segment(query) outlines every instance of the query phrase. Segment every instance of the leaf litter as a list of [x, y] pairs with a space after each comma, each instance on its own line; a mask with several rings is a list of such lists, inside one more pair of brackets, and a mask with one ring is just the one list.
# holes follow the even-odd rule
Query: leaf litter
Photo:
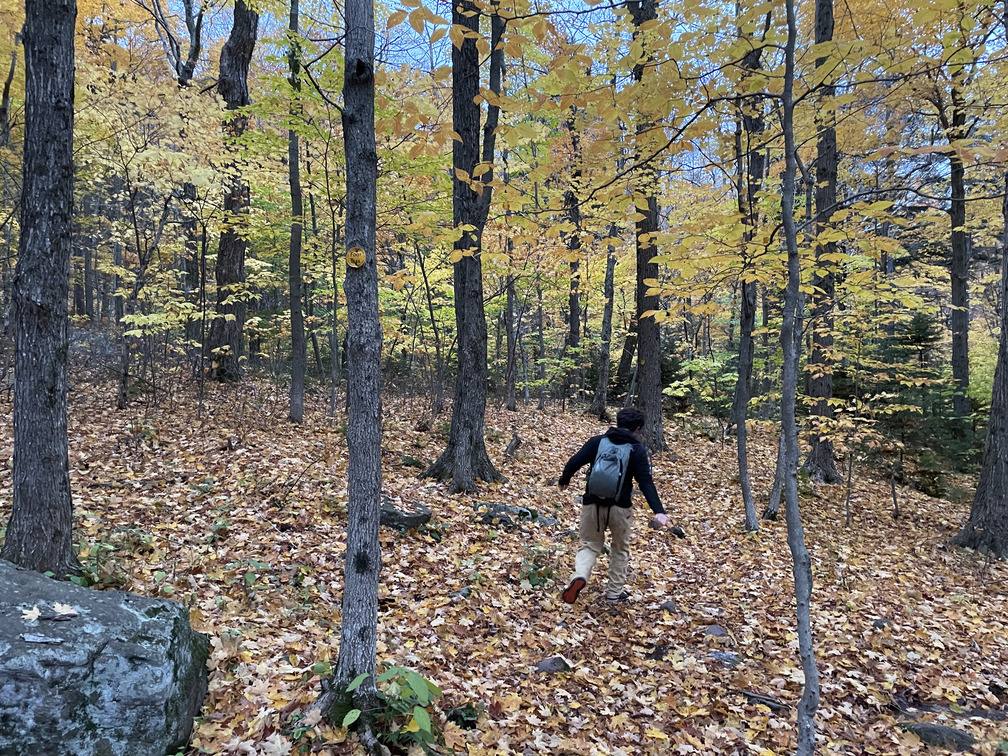
[[[404, 533], [381, 528], [383, 567], [379, 598], [378, 659], [415, 669], [446, 692], [441, 709], [470, 704], [480, 713], [472, 730], [442, 720], [447, 746], [463, 754], [778, 754], [793, 750], [803, 677], [798, 661], [790, 560], [783, 521], [762, 523], [759, 534], [744, 534], [735, 471], [735, 449], [670, 422], [667, 431], [673, 454], [655, 455], [655, 480], [672, 522], [684, 526], [686, 540], [647, 528], [647, 505], [635, 494], [636, 524], [628, 602], [612, 608], [603, 600], [605, 557], [577, 604], [568, 607], [558, 599], [574, 563], [579, 480], [561, 494], [554, 481], [580, 442], [606, 427], [584, 415], [549, 410], [487, 411], [488, 449], [508, 482], [481, 486], [475, 496], [449, 495], [442, 484], [417, 478], [416, 460], [431, 462], [445, 442], [448, 416], [436, 420], [432, 431], [416, 431], [426, 401], [384, 398], [383, 491], [390, 499], [423, 504], [435, 513], [428, 527]], [[327, 724], [308, 709], [338, 654], [343, 547], [347, 512], [346, 443], [340, 423], [330, 428], [320, 394], [300, 427], [286, 423], [285, 393], [270, 384], [251, 382], [240, 387], [211, 387], [204, 418], [196, 419], [191, 395], [173, 396], [160, 407], [116, 412], [104, 387], [79, 383], [71, 397], [70, 452], [79, 558], [100, 585], [177, 600], [189, 607], [194, 627], [211, 635], [210, 690], [190, 747], [190, 753], [263, 754], [354, 752], [355, 736]], [[944, 546], [967, 511], [906, 488], [899, 490], [902, 519], [892, 520], [889, 480], [856, 476], [851, 528], [843, 527], [843, 487], [804, 488], [801, 502], [814, 573], [813, 624], [823, 692], [816, 726], [824, 753], [914, 754], [928, 747], [902, 723], [921, 719], [966, 730], [977, 739], [976, 752], [993, 756], [1008, 736], [1008, 566]], [[777, 437], [771, 428], [756, 427], [749, 439], [754, 490], [767, 492], [772, 482]], [[559, 522], [482, 523], [476, 510], [480, 502], [520, 505]], [[11, 439], [8, 425], [0, 447], [9, 492]], [[539, 673], [537, 662], [562, 657], [570, 671]], [[524, 441], [514, 458], [503, 459], [513, 432]], [[0, 516], [9, 516], [9, 499], [0, 503]]]

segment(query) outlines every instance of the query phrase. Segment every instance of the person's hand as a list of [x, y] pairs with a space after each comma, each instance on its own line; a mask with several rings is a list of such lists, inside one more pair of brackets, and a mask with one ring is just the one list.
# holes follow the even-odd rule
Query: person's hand
[[657, 514], [651, 519], [650, 525], [652, 528], [657, 529], [666, 527], [668, 523], [668, 519], [667, 515], [663, 514]]

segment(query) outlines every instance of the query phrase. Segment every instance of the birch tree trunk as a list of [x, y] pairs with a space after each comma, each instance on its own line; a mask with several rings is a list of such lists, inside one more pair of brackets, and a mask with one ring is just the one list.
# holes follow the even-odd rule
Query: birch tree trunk
[[[374, 122], [374, 0], [349, 0], [346, 5], [346, 33], [342, 120], [347, 171], [346, 220], [346, 246], [364, 248], [367, 262], [359, 269], [346, 267], [344, 287], [347, 301], [348, 413], [348, 517], [342, 605], [342, 629], [338, 661], [334, 677], [315, 705], [330, 716], [341, 706], [346, 706], [350, 698], [355, 707], [367, 711], [374, 698], [375, 686], [378, 598], [378, 584], [381, 567], [379, 528], [381, 476], [381, 432], [380, 365], [382, 334], [378, 313], [377, 261], [375, 251], [377, 162]], [[374, 751], [376, 745], [365, 717], [362, 739], [366, 748]], [[349, 696], [345, 689], [361, 673], [370, 676]]]
[[11, 320], [15, 351], [14, 402], [14, 460], [11, 515], [0, 557], [26, 568], [63, 577], [78, 566], [72, 543], [72, 502], [68, 463], [67, 410], [68, 305], [72, 243], [74, 90], [74, 33], [77, 10], [75, 0], [26, 0], [24, 33], [25, 63], [25, 126], [19, 250], [12, 290]]
[[782, 221], [788, 256], [787, 268], [788, 273], [781, 339], [783, 354], [781, 418], [783, 442], [785, 513], [787, 528], [787, 539], [793, 562], [799, 653], [804, 676], [804, 689], [798, 708], [798, 727], [797, 756], [811, 756], [815, 751], [815, 717], [819, 700], [819, 677], [814, 653], [810, 611], [812, 580], [811, 562], [805, 543], [797, 492], [797, 472], [798, 450], [795, 411], [797, 387], [798, 352], [794, 334], [800, 330], [801, 297], [800, 292], [801, 274], [794, 214], [796, 164], [796, 151], [793, 125], [796, 29], [794, 0], [786, 0], [788, 34], [785, 52], [785, 69], [782, 128], [785, 142], [785, 165], [782, 194]]

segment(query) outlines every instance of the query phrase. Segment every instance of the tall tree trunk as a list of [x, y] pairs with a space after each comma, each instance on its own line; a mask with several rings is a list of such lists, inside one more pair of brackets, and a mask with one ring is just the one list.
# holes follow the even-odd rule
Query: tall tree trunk
[[[224, 210], [229, 222], [221, 233], [215, 273], [217, 288], [216, 316], [212, 322], [209, 337], [209, 350], [216, 350], [212, 378], [221, 381], [238, 381], [242, 374], [240, 360], [246, 304], [244, 291], [246, 242], [238, 218], [249, 211], [249, 185], [238, 173], [230, 182], [224, 193]], [[258, 13], [250, 9], [244, 0], [236, 0], [232, 29], [220, 55], [220, 76], [216, 87], [230, 111], [250, 104], [247, 77], [258, 28]], [[235, 140], [245, 132], [247, 116], [236, 114], [225, 123], [225, 131]]]
[[[738, 374], [733, 402], [732, 418], [737, 430], [737, 457], [741, 492], [743, 496], [745, 529], [750, 532], [758, 530], [759, 526], [748, 471], [747, 418], [751, 390], [754, 355], [753, 335], [755, 324], [757, 286], [753, 260], [748, 247], [754, 238], [759, 218], [757, 196], [762, 187], [764, 168], [760, 142], [764, 131], [763, 106], [762, 97], [742, 99], [736, 134], [737, 180], [738, 205], [743, 224], [743, 269], [740, 276], [740, 301]], [[744, 56], [741, 67], [748, 71], [758, 71], [761, 67], [762, 39], [759, 44]], [[743, 89], [747, 84], [748, 75], [741, 80]], [[768, 13], [766, 25], [768, 30], [771, 20]]]
[[15, 353], [14, 400], [14, 460], [11, 515], [0, 557], [26, 568], [63, 577], [78, 566], [72, 543], [73, 508], [69, 475], [67, 424], [68, 301], [72, 247], [73, 169], [75, 0], [26, 0], [26, 18], [24, 28], [25, 66], [25, 121], [19, 249], [12, 294], [12, 319]]
[[[517, 330], [521, 325], [515, 323], [515, 306], [516, 302], [515, 277], [514, 273], [509, 273], [506, 290], [506, 306], [505, 311], [507, 346], [507, 360], [505, 376], [505, 397], [507, 410], [516, 411], [517, 350]], [[508, 242], [509, 252], [513, 250], [513, 243], [509, 237]]]
[[[813, 273], [811, 372], [809, 376], [809, 394], [814, 399], [811, 450], [803, 465], [810, 478], [819, 482], [833, 484], [843, 482], [836, 466], [833, 443], [824, 433], [833, 415], [830, 403], [833, 393], [833, 308], [835, 304], [836, 268], [836, 242], [823, 244], [816, 241], [816, 270], [823, 270], [823, 274]], [[817, 235], [827, 231], [836, 204], [838, 159], [833, 97], [836, 90], [828, 75], [823, 81], [818, 110], [820, 123], [817, 146], [815, 197]], [[815, 0], [815, 44], [824, 44], [832, 41], [834, 28], [833, 0]], [[816, 70], [824, 70], [831, 60], [824, 56], [816, 58]]]
[[[668, 449], [663, 430], [660, 327], [656, 318], [645, 313], [658, 310], [660, 305], [657, 294], [649, 295], [646, 281], [658, 279], [658, 264], [652, 261], [656, 254], [655, 239], [658, 229], [657, 175], [651, 167], [645, 167], [642, 172], [635, 200], [638, 217], [636, 224], [636, 259], [637, 265], [636, 288], [637, 345], [638, 357], [637, 386], [638, 404], [645, 416], [645, 424], [639, 435], [642, 441], [653, 451], [663, 451]], [[637, 0], [628, 4], [635, 28], [634, 36], [643, 47], [650, 61], [643, 26], [657, 19], [657, 0]], [[636, 154], [636, 160], [643, 160], [645, 135], [652, 131], [650, 117], [645, 113], [638, 116]], [[633, 75], [638, 87], [643, 84], [645, 67], [643, 60], [635, 65]]]
[[810, 611], [812, 576], [810, 557], [805, 544], [797, 491], [797, 475], [798, 449], [795, 410], [797, 387], [798, 355], [795, 334], [800, 328], [801, 301], [800, 286], [801, 273], [794, 214], [796, 163], [796, 151], [793, 125], [796, 28], [794, 0], [786, 0], [788, 34], [785, 52], [785, 68], [782, 127], [785, 143], [785, 165], [782, 193], [782, 218], [788, 256], [788, 275], [781, 338], [783, 353], [781, 419], [784, 448], [784, 490], [786, 511], [787, 539], [793, 562], [799, 654], [804, 675], [804, 687], [797, 714], [798, 722], [797, 756], [812, 756], [815, 751], [815, 717], [819, 700], [819, 676], [814, 653]]
[[[374, 124], [374, 0], [349, 0], [346, 4], [346, 38], [342, 120], [347, 171], [346, 246], [364, 248], [367, 262], [360, 268], [346, 267], [344, 285], [347, 299], [348, 401], [348, 516], [339, 656], [334, 678], [316, 704], [325, 714], [333, 714], [334, 704], [347, 703], [346, 687], [359, 675], [369, 675], [352, 696], [354, 705], [366, 712], [374, 700], [375, 685], [378, 601], [378, 584], [381, 567], [379, 524], [381, 481], [381, 436], [380, 365], [382, 334], [378, 311], [377, 263], [375, 249], [377, 160]], [[365, 721], [365, 746], [371, 748], [370, 731]]]
[[[604, 291], [604, 302], [602, 323], [597, 387], [589, 412], [602, 420], [608, 420], [607, 404], [610, 369], [610, 356], [614, 291], [614, 275], [616, 259], [615, 247], [611, 242], [608, 246]], [[616, 236], [617, 231], [614, 225], [609, 231], [610, 240]]]
[[576, 109], [572, 109], [565, 124], [571, 140], [572, 167], [570, 184], [564, 195], [565, 214], [572, 228], [567, 237], [567, 246], [569, 255], [570, 283], [568, 307], [569, 320], [568, 327], [567, 354], [571, 361], [571, 367], [567, 376], [567, 393], [571, 396], [571, 389], [576, 387], [580, 370], [581, 314], [580, 288], [581, 220], [579, 197], [581, 173], [580, 135], [577, 130], [576, 117]]
[[[484, 130], [482, 156], [480, 161], [479, 55], [476, 38], [467, 35], [460, 46], [452, 46], [453, 94], [453, 126], [460, 139], [453, 140], [453, 215], [455, 227], [466, 229], [455, 243], [453, 280], [458, 346], [458, 372], [455, 385], [449, 441], [443, 454], [422, 474], [443, 480], [451, 477], [452, 492], [475, 491], [477, 479], [494, 481], [502, 479], [487, 455], [484, 436], [487, 374], [487, 329], [484, 309], [481, 249], [483, 232], [492, 195], [492, 168], [476, 177], [477, 162], [492, 166], [500, 104], [489, 104]], [[500, 94], [503, 71], [503, 51], [500, 44], [506, 22], [493, 8], [491, 19], [489, 89], [496, 95]], [[453, 25], [478, 37], [481, 14], [473, 0], [461, 0], [453, 8]], [[478, 193], [472, 183], [478, 181], [480, 185]]]
[[999, 351], [995, 371], [989, 421], [980, 476], [968, 521], [953, 541], [954, 544], [985, 551], [999, 558], [1008, 558], [1008, 174], [1006, 174], [1002, 209], [1005, 224], [1002, 238], [1001, 285], [1000, 301], [1001, 307]]
[[[301, 423], [303, 418], [306, 365], [306, 344], [302, 300], [301, 273], [301, 256], [303, 229], [303, 198], [300, 177], [299, 139], [295, 130], [290, 128], [288, 134], [288, 148], [289, 180], [292, 210], [289, 253], [289, 298], [291, 329], [291, 378], [289, 418], [292, 422]], [[299, 116], [301, 109], [299, 101], [301, 88], [300, 73], [299, 0], [291, 0], [289, 26], [290, 38], [289, 65], [292, 100], [291, 110], [292, 120]]]
[[544, 332], [544, 322], [542, 288], [540, 281], [537, 281], [536, 291], [537, 295], [537, 357], [539, 390], [537, 408], [541, 411], [545, 406], [546, 382], [545, 347]]
[[[952, 366], [954, 386], [953, 409], [962, 438], [967, 438], [970, 425], [970, 404], [968, 395], [969, 379], [968, 346], [969, 318], [969, 239], [966, 227], [966, 211], [965, 168], [962, 159], [953, 154], [950, 158], [950, 176], [951, 198], [950, 214], [951, 228], [951, 300]], [[965, 113], [957, 107], [953, 117], [960, 131], [965, 121]]]

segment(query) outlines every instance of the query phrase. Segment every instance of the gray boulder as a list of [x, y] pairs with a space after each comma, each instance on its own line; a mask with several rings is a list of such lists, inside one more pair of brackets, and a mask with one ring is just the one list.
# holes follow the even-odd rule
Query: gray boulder
[[101, 592], [63, 583], [0, 560], [0, 754], [100, 756], [158, 756], [185, 748], [207, 691], [208, 638], [190, 628], [188, 610], [177, 602], [147, 598], [120, 591]]

